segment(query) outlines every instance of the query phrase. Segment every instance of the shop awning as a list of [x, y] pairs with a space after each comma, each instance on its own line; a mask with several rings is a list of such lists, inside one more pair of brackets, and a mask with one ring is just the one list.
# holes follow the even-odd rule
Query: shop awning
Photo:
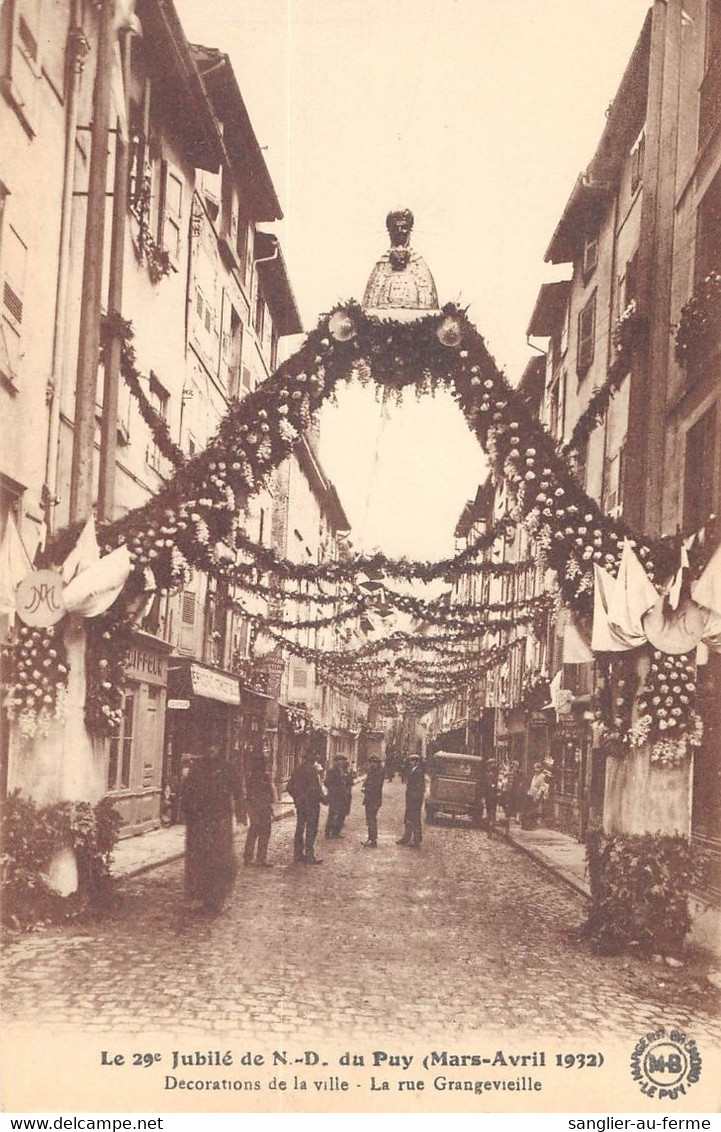
[[239, 706], [241, 702], [240, 683], [237, 676], [196, 662], [178, 662], [177, 658], [172, 658], [168, 677], [172, 696], [194, 695], [230, 705]]

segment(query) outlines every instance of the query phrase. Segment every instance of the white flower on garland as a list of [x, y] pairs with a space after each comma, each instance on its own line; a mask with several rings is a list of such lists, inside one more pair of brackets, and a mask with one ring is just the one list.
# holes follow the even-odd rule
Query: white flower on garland
[[281, 439], [284, 443], [293, 444], [298, 438], [299, 434], [292, 424], [283, 417], [282, 416], [278, 423], [278, 432]]
[[653, 765], [657, 766], [672, 767], [677, 766], [684, 762], [688, 754], [688, 736], [683, 736], [676, 738], [668, 738], [658, 739], [652, 744], [650, 758]]
[[177, 546], [172, 546], [170, 556], [171, 568], [170, 575], [172, 583], [180, 588], [185, 586], [189, 580], [191, 573], [191, 568], [186, 558]]
[[653, 722], [652, 718], [650, 714], [645, 714], [639, 718], [635, 725], [629, 729], [626, 736], [626, 740], [629, 746], [636, 748], [643, 746], [648, 740], [651, 730]]
[[197, 541], [207, 546], [210, 539], [210, 533], [209, 528], [206, 522], [202, 517], [198, 516], [194, 521]]
[[258, 445], [256, 455], [257, 459], [260, 464], [268, 463], [272, 457], [272, 445], [270, 439], [265, 436]]

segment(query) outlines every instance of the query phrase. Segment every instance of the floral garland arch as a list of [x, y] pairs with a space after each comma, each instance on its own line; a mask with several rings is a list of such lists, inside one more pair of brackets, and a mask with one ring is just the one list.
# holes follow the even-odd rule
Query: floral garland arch
[[[593, 564], [617, 575], [625, 540], [630, 539], [651, 580], [658, 586], [677, 568], [678, 543], [637, 538], [624, 524], [605, 515], [575, 480], [565, 456], [501, 372], [463, 309], [453, 305], [408, 323], [371, 316], [355, 303], [346, 303], [322, 317], [299, 350], [242, 402], [234, 402], [205, 451], [178, 467], [164, 488], [143, 506], [99, 530], [99, 540], [107, 551], [125, 544], [134, 567], [125, 590], [108, 614], [94, 619], [89, 630], [90, 660], [86, 720], [94, 730], [111, 732], [118, 723], [124, 655], [117, 638], [127, 634], [132, 609], [150, 589], [165, 592], [181, 588], [191, 567], [231, 580], [236, 566], [226, 548], [236, 546], [237, 517], [277, 465], [287, 458], [315, 413], [343, 380], [374, 381], [400, 396], [409, 386], [424, 394], [442, 385], [450, 391], [491, 462], [494, 477], [505, 481], [511, 502], [510, 525], [525, 522], [550, 568], [555, 569], [562, 598], [581, 624], [588, 625], [593, 611]], [[58, 563], [68, 552], [78, 533], [77, 528], [60, 533], [47, 557]], [[132, 364], [131, 346], [125, 338], [126, 365]], [[690, 705], [685, 714], [689, 726], [694, 722]]]

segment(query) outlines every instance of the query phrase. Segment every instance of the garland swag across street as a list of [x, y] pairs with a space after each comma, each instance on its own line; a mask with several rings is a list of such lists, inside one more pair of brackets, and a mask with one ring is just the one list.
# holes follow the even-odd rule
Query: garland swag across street
[[[449, 389], [490, 460], [494, 477], [507, 483], [510, 512], [479, 542], [455, 558], [439, 563], [394, 562], [381, 555], [310, 567], [310, 581], [351, 582], [362, 571], [379, 569], [403, 580], [457, 577], [464, 569], [494, 572], [494, 564], [473, 562], [474, 557], [524, 521], [542, 554], [545, 564], [556, 572], [562, 600], [582, 624], [588, 624], [593, 610], [594, 563], [616, 576], [625, 540], [630, 538], [649, 578], [658, 586], [675, 571], [679, 545], [670, 539], [654, 542], [634, 535], [624, 524], [605, 515], [574, 479], [565, 456], [500, 371], [464, 310], [452, 305], [410, 324], [367, 316], [360, 307], [351, 302], [322, 317], [299, 351], [242, 402], [234, 402], [205, 451], [187, 461], [157, 422], [144, 413], [155, 439], [177, 469], [159, 493], [143, 506], [99, 530], [100, 543], [107, 551], [126, 544], [133, 564], [130, 579], [93, 645], [100, 659], [109, 660], [90, 691], [88, 724], [111, 733], [117, 725], [120, 682], [117, 648], [110, 659], [113, 637], [128, 630], [132, 609], [149, 589], [163, 593], [182, 587], [191, 567], [227, 582], [259, 586], [259, 572], [298, 582], [302, 571], [266, 552], [265, 560], [238, 529], [238, 517], [278, 464], [287, 458], [316, 411], [343, 380], [374, 381], [399, 396], [410, 386], [423, 394], [442, 386]], [[107, 329], [124, 337], [123, 368], [143, 412], [140, 385], [127, 323]], [[47, 557], [59, 563], [77, 536], [77, 528], [60, 534]], [[695, 724], [692, 693], [676, 723], [675, 737]], [[465, 626], [460, 622], [444, 626], [455, 631], [442, 641], [459, 639]], [[691, 568], [699, 571], [710, 554], [702, 550]], [[251, 555], [249, 564], [235, 562], [236, 548]], [[466, 625], [469, 637], [480, 635], [484, 626]], [[286, 648], [290, 642], [268, 630]], [[374, 644], [393, 649], [388, 640]]]

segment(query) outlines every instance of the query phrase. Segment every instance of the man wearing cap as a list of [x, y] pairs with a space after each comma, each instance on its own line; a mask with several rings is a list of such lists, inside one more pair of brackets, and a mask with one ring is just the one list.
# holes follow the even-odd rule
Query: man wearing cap
[[402, 838], [398, 840], [396, 844], [419, 848], [422, 840], [422, 822], [421, 817], [422, 805], [425, 792], [425, 776], [420, 755], [411, 755], [408, 761], [408, 766], [406, 778], [406, 806], [404, 818], [405, 830]]
[[383, 766], [378, 755], [371, 755], [369, 762], [369, 767], [363, 787], [364, 803], [368, 833], [367, 841], [361, 843], [366, 847], [377, 848], [377, 814], [382, 804], [382, 793], [384, 778]]
[[287, 785], [287, 790], [294, 802], [297, 816], [294, 843], [294, 861], [315, 865], [323, 862], [315, 856], [314, 847], [318, 829], [321, 803], [328, 804], [328, 798], [323, 789], [312, 751], [308, 751], [304, 754], [302, 763], [294, 768]]
[[325, 786], [328, 798], [328, 812], [325, 830], [325, 838], [337, 838], [341, 836], [341, 828], [343, 823], [346, 797], [345, 778], [343, 767], [343, 755], [337, 754], [333, 756], [332, 764], [325, 776]]

